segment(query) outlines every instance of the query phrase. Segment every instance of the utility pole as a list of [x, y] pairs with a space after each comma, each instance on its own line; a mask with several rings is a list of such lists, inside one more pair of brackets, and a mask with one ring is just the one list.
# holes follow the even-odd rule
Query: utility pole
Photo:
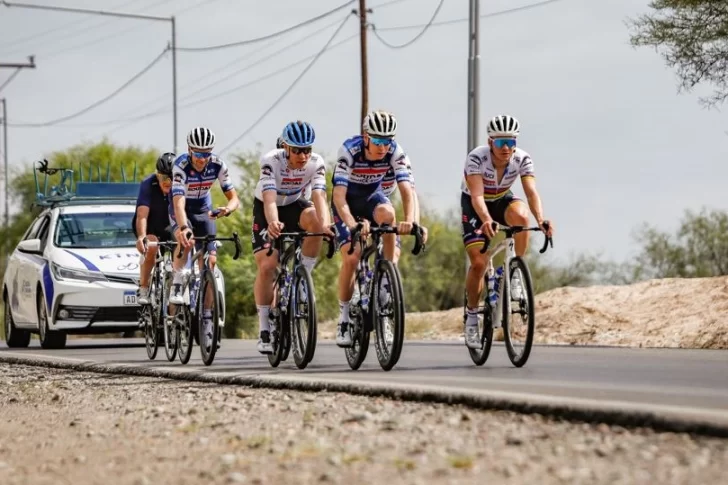
[[470, 0], [469, 15], [469, 47], [468, 70], [468, 125], [467, 146], [468, 152], [475, 148], [478, 144], [479, 128], [479, 69], [480, 65], [479, 46], [479, 0]]
[[360, 49], [361, 71], [361, 116], [359, 122], [360, 131], [364, 119], [368, 112], [368, 73], [367, 50], [367, 13], [372, 13], [371, 9], [367, 10], [366, 5], [366, 0], [359, 0], [359, 10], [358, 14], [360, 21]]
[[174, 16], [167, 17], [116, 12], [98, 10], [41, 5], [13, 2], [12, 3], [5, 0], [0, 0], [0, 4], [9, 7], [45, 10], [98, 15], [152, 21], [163, 21], [171, 23], [171, 31], [172, 37], [171, 41], [172, 59], [173, 109], [173, 140], [172, 147], [177, 154], [177, 77], [176, 54], [176, 24]]
[[[3, 234], [3, 261], [2, 259], [3, 273], [6, 266], [9, 253], [8, 247], [9, 237], [8, 239], [9, 219], [9, 167], [8, 144], [8, 127], [7, 104], [7, 99], [2, 97], [2, 117], [1, 121], [3, 125], [3, 146], [4, 168], [4, 190], [5, 194], [4, 203]], [[27, 68], [35, 69], [36, 67], [34, 60], [34, 56], [28, 56], [28, 63], [0, 63], [0, 68], [13, 68], [18, 71]], [[3, 84], [4, 87], [9, 81]]]

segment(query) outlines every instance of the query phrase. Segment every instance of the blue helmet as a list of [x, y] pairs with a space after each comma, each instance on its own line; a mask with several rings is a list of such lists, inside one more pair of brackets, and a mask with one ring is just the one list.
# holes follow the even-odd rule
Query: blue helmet
[[312, 146], [315, 140], [315, 132], [313, 128], [309, 123], [300, 120], [298, 121], [288, 123], [283, 130], [281, 138], [287, 145], [297, 147], [307, 147]]

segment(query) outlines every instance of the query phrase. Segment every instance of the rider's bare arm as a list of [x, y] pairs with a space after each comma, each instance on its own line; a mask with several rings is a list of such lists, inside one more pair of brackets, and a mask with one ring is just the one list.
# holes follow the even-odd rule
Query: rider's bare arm
[[350, 228], [356, 226], [356, 221], [353, 216], [346, 200], [346, 196], [348, 188], [349, 179], [352, 169], [352, 160], [350, 155], [343, 145], [339, 150], [333, 180], [334, 186], [332, 196], [333, 202], [342, 221]]
[[240, 205], [239, 198], [235, 189], [232, 189], [223, 193], [228, 201], [226, 207], [228, 214], [238, 209]]
[[268, 224], [279, 221], [277, 205], [277, 193], [275, 189], [272, 190], [268, 189], [263, 191], [263, 201], [265, 217]]
[[173, 203], [176, 223], [178, 227], [187, 226], [187, 221], [185, 209], [185, 203], [187, 192], [187, 177], [183, 169], [178, 165], [176, 163], [173, 167], [173, 180], [171, 192], [173, 199]]
[[147, 226], [149, 211], [149, 207], [141, 205], [136, 208], [136, 232], [139, 238], [145, 237], [147, 233]]
[[521, 179], [522, 186], [528, 202], [529, 207], [538, 224], [541, 225], [544, 220], [543, 215], [543, 210], [540, 197], [536, 187], [535, 177], [531, 176], [523, 176]]
[[404, 217], [406, 222], [414, 222], [416, 213], [415, 211], [416, 197], [408, 180], [402, 182], [398, 182], [398, 188], [400, 192], [402, 200], [404, 212]]
[[356, 226], [356, 221], [352, 215], [346, 199], [347, 187], [345, 186], [336, 186], [333, 190], [332, 199], [339, 215], [348, 227], [352, 227]]

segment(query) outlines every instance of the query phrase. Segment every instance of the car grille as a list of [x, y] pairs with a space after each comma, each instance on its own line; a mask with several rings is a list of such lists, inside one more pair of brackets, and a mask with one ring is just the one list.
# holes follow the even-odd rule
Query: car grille
[[[102, 321], [131, 322], [139, 321], [139, 306], [105, 307], [69, 306], [60, 306], [59, 312], [64, 309], [70, 313], [71, 316], [62, 320], [81, 320], [90, 321], [91, 324]], [[56, 318], [61, 319], [57, 313]]]
[[138, 283], [139, 277], [124, 276], [109, 274], [104, 275], [108, 281], [113, 282], [133, 285], [137, 287]]

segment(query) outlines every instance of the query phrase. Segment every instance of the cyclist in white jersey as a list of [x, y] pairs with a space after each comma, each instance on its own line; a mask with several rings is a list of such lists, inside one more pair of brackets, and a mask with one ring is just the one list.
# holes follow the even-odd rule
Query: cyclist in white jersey
[[[484, 276], [488, 265], [489, 255], [480, 253], [481, 248], [495, 236], [492, 222], [510, 226], [526, 226], [529, 222], [528, 208], [541, 228], [551, 237], [553, 230], [553, 222], [546, 226], [540, 197], [536, 188], [533, 165], [530, 155], [516, 146], [520, 128], [519, 122], [512, 116], [500, 115], [491, 119], [488, 125], [488, 145], [476, 147], [468, 154], [465, 166], [461, 200], [463, 241], [470, 261], [470, 267], [466, 278], [467, 310], [465, 340], [468, 347], [476, 349], [481, 347], [478, 331], [478, 302], [483, 289]], [[524, 231], [515, 236], [515, 251], [518, 256], [523, 256], [527, 249], [529, 233]], [[519, 176], [528, 202], [528, 206], [511, 192], [510, 188]], [[520, 287], [512, 289], [512, 297], [518, 300]]]
[[[330, 228], [330, 218], [326, 197], [326, 170], [323, 158], [311, 150], [315, 139], [315, 131], [309, 123], [297, 120], [286, 125], [281, 138], [284, 146], [266, 153], [260, 161], [260, 176], [255, 191], [253, 210], [252, 244], [257, 268], [254, 290], [260, 330], [257, 347], [259, 352], [266, 354], [273, 353], [273, 343], [271, 339], [270, 307], [274, 297], [273, 288], [278, 260], [277, 250], [267, 257], [267, 250], [271, 244], [270, 239], [275, 239], [284, 231], [322, 232], [334, 236]], [[322, 237], [310, 237], [303, 240], [301, 261], [308, 271], [312, 272], [322, 244]], [[311, 189], [310, 200], [304, 197], [306, 187]]]

